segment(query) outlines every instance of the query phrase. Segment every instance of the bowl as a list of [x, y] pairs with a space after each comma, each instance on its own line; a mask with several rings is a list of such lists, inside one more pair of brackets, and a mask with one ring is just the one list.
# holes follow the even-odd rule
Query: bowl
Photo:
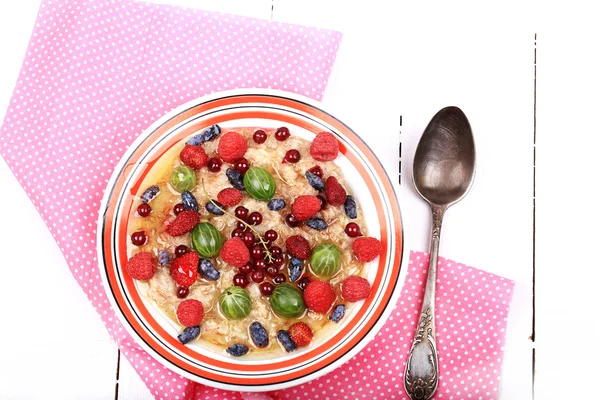
[[[253, 89], [221, 92], [192, 101], [172, 111], [154, 123], [129, 148], [117, 166], [108, 183], [101, 206], [98, 224], [98, 252], [99, 266], [109, 300], [125, 327], [140, 346], [164, 366], [196, 382], [223, 389], [245, 391], [270, 391], [297, 385], [321, 376], [338, 367], [355, 355], [374, 337], [392, 311], [400, 292], [399, 278], [403, 247], [403, 234], [399, 207], [392, 183], [375, 155], [355, 132], [312, 100], [285, 92]], [[343, 170], [345, 178], [362, 209], [370, 235], [378, 238], [382, 244], [381, 256], [367, 265], [367, 279], [373, 284], [369, 298], [354, 305], [331, 333], [330, 337], [306, 348], [271, 359], [234, 358], [195, 344], [183, 345], [176, 339], [179, 329], [157, 306], [142, 295], [140, 282], [134, 281], [125, 271], [128, 255], [127, 226], [135, 198], [144, 190], [142, 183], [159, 158], [176, 144], [214, 124], [224, 127], [257, 126], [274, 129], [285, 124], [295, 134], [309, 140], [322, 130], [332, 132], [339, 140], [340, 154], [334, 162]]]

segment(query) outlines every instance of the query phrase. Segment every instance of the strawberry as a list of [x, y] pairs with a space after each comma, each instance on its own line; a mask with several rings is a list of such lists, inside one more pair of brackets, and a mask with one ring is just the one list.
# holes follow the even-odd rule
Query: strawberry
[[346, 200], [346, 192], [342, 185], [338, 181], [335, 177], [331, 176], [326, 180], [326, 186], [325, 193], [328, 203], [334, 206], [338, 206], [344, 204]]
[[180, 158], [182, 163], [196, 169], [199, 169], [203, 167], [207, 164], [208, 158], [204, 149], [200, 146], [186, 145], [180, 154]]
[[181, 302], [178, 306], [176, 311], [176, 315], [179, 322], [185, 327], [198, 326], [202, 320], [204, 315], [204, 309], [203, 305], [200, 301], [193, 299], [189, 299]]
[[242, 194], [240, 190], [233, 188], [227, 188], [222, 190], [218, 193], [217, 198], [218, 202], [227, 207], [231, 207], [238, 204], [242, 199]]
[[172, 236], [179, 236], [191, 231], [200, 221], [200, 215], [198, 212], [191, 210], [184, 210], [177, 215], [175, 219], [166, 229], [167, 233], [168, 233]]
[[133, 279], [140, 280], [149, 280], [154, 275], [156, 268], [152, 258], [152, 253], [148, 252], [139, 252], [130, 258], [126, 266], [126, 270]]
[[308, 259], [311, 253], [310, 243], [303, 237], [298, 235], [290, 236], [286, 241], [286, 247], [289, 253], [293, 256], [299, 259], [304, 260]]
[[313, 311], [320, 313], [326, 313], [332, 306], [335, 300], [335, 293], [332, 286], [329, 283], [317, 280], [314, 280], [309, 283], [304, 292], [304, 298], [306, 306]]
[[353, 252], [354, 254], [360, 262], [369, 262], [373, 260], [379, 256], [381, 252], [381, 244], [379, 240], [371, 237], [362, 237], [355, 240], [352, 245]]
[[191, 251], [174, 260], [170, 271], [172, 277], [177, 285], [188, 287], [195, 283], [197, 278], [198, 272], [199, 256], [195, 251]]
[[370, 293], [371, 289], [370, 283], [364, 278], [357, 276], [350, 276], [343, 281], [342, 288], [342, 294], [345, 299], [351, 302], [356, 302], [368, 298]]
[[313, 337], [313, 333], [311, 329], [308, 325], [303, 322], [297, 322], [290, 326], [288, 332], [293, 342], [299, 347], [303, 347], [309, 345]]

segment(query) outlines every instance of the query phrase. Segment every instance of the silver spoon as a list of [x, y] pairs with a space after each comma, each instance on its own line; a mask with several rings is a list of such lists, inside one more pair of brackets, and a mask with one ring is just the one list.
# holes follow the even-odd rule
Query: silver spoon
[[461, 200], [471, 187], [475, 172], [475, 150], [471, 127], [464, 113], [458, 107], [446, 107], [439, 111], [432, 119], [426, 128], [417, 147], [413, 167], [413, 178], [417, 192], [430, 204], [432, 212], [432, 228], [430, 250], [430, 260], [426, 285], [420, 317], [405, 369], [404, 382], [405, 389], [412, 400], [426, 400], [432, 397], [438, 386], [438, 363], [435, 334], [435, 314], [434, 310], [438, 255], [442, 219], [447, 208]]

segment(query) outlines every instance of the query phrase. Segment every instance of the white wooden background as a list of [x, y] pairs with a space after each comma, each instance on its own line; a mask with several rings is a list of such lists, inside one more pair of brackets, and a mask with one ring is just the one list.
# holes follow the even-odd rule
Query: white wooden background
[[[410, 182], [412, 155], [423, 128], [438, 109], [451, 104], [460, 106], [470, 119], [476, 138], [478, 161], [476, 183], [466, 199], [448, 212], [444, 227], [441, 255], [513, 279], [516, 284], [508, 326], [500, 399], [512, 400], [531, 399], [534, 388], [536, 399], [584, 398], [598, 373], [600, 327], [598, 313], [590, 304], [598, 304], [596, 246], [599, 217], [595, 204], [598, 178], [595, 153], [600, 132], [595, 120], [599, 110], [600, 66], [598, 43], [600, 32], [592, 7], [584, 3], [564, 2], [553, 4], [502, 1], [492, 5], [481, 2], [396, 2], [376, 0], [360, 3], [317, 0], [154, 0], [262, 18], [335, 29], [345, 33], [323, 102], [324, 106], [363, 135], [393, 177], [398, 174], [397, 138], [402, 140], [402, 183], [399, 187], [407, 249], [428, 249], [429, 216], [426, 205], [415, 195]], [[150, 394], [125, 359], [120, 358], [96, 314], [73, 279], [53, 239], [8, 168], [0, 158], [0, 245], [1, 263], [0, 399], [149, 399]], [[0, 2], [0, 110], [6, 110], [33, 26], [40, 0]], [[531, 341], [535, 263], [535, 342]]]

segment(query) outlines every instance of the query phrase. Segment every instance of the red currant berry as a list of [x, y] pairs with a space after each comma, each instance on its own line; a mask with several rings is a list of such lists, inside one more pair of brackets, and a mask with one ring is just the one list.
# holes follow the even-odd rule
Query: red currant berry
[[294, 218], [292, 214], [288, 214], [285, 218], [285, 221], [288, 226], [292, 228], [298, 227], [301, 223], [301, 221], [300, 221], [295, 218]]
[[241, 158], [233, 162], [233, 168], [237, 170], [243, 174], [245, 174], [248, 170], [250, 168], [248, 160], [245, 158]]
[[265, 270], [267, 266], [267, 264], [265, 260], [263, 259], [259, 259], [255, 261], [255, 268], [258, 270]]
[[182, 299], [187, 297], [189, 293], [189, 288], [184, 286], [180, 286], [179, 288], [178, 286], [176, 293], [177, 297]]
[[235, 210], [235, 216], [240, 219], [245, 221], [248, 215], [248, 209], [242, 206], [238, 206]]
[[259, 287], [261, 293], [265, 296], [269, 296], [273, 293], [274, 289], [274, 287], [271, 283], [267, 282], [263, 282]]
[[222, 162], [219, 158], [213, 157], [214, 158], [210, 158], [207, 162], [207, 167], [209, 171], [215, 173], [220, 171], [221, 170]]
[[263, 130], [256, 130], [253, 135], [253, 140], [256, 142], [254, 143], [260, 144], [264, 143], [267, 139], [267, 135], [265, 131]]
[[279, 274], [275, 276], [277, 277], [273, 278], [273, 283], [275, 283], [277, 285], [285, 282], [286, 280], [286, 279], [285, 275], [280, 273], [281, 274]]
[[282, 266], [284, 263], [284, 258], [281, 256], [277, 256], [279, 257], [275, 257], [273, 261], [273, 264], [278, 267]]
[[351, 222], [346, 225], [345, 229], [345, 233], [350, 237], [354, 238], [355, 237], [362, 236], [362, 234], [360, 228], [357, 223]]
[[321, 167], [317, 165], [309, 169], [308, 171], [322, 179], [323, 179], [324, 173], [323, 175], [323, 171]]
[[184, 255], [188, 252], [188, 247], [184, 245], [179, 245], [175, 248], [174, 255], [175, 253], [175, 257], [180, 257]]
[[251, 225], [259, 225], [261, 224], [263, 219], [261, 214], [258, 212], [252, 212], [248, 217], [248, 223]]
[[246, 276], [242, 273], [237, 273], [239, 274], [234, 275], [233, 279], [233, 283], [236, 287], [237, 286], [244, 288], [248, 285], [249, 282]]
[[300, 160], [301, 156], [299, 151], [294, 149], [291, 149], [286, 152], [283, 162], [286, 163], [296, 163]]
[[254, 266], [252, 262], [248, 262], [243, 266], [239, 268], [239, 271], [242, 273], [247, 274], [251, 272], [254, 268]]
[[262, 246], [258, 245], [257, 245], [253, 247], [250, 252], [252, 257], [256, 260], [262, 259], [264, 256], [264, 252]]
[[249, 231], [247, 233], [246, 231], [242, 237], [243, 242], [247, 245], [246, 246], [250, 248], [251, 247], [255, 245], [256, 241], [256, 239], [253, 233]]
[[236, 227], [238, 229], [242, 231], [243, 232], [245, 232], [247, 227], [246, 224], [240, 221], [238, 221]]
[[242, 238], [244, 234], [243, 230], [241, 230], [238, 228], [237, 228], [232, 231], [231, 236], [233, 238]]
[[290, 135], [289, 129], [286, 127], [281, 127], [276, 130], [275, 135], [276, 140], [281, 141], [285, 141]]
[[277, 246], [274, 246], [270, 248], [270, 253], [271, 251], [272, 256], [276, 258], [282, 256], [283, 252], [281, 248]]
[[146, 203], [143, 203], [138, 206], [137, 211], [138, 215], [139, 215], [142, 217], [146, 217], [150, 214], [152, 210], [150, 205]]
[[142, 246], [146, 243], [147, 239], [147, 237], [144, 231], [136, 231], [138, 232], [134, 232], [131, 236], [131, 239], [132, 243], [136, 246]]
[[272, 278], [274, 278], [278, 273], [278, 268], [275, 266], [271, 264], [267, 266], [266, 270], [266, 274]]
[[327, 202], [325, 198], [321, 195], [317, 195], [316, 197], [321, 201], [321, 206], [320, 210], [325, 210], [327, 207]]
[[251, 272], [250, 275], [251, 280], [255, 282], [256, 283], [260, 283], [264, 280], [265, 276], [263, 271], [259, 270], [255, 270]]
[[307, 277], [304, 277], [300, 279], [297, 284], [298, 288], [303, 292], [311, 281], [311, 279]]
[[184, 211], [184, 207], [183, 204], [179, 203], [175, 205], [173, 209], [174, 214], [177, 215], [183, 211]]
[[278, 237], [278, 235], [276, 231], [272, 229], [270, 229], [266, 231], [264, 235], [265, 239], [270, 242], [274, 242]]

